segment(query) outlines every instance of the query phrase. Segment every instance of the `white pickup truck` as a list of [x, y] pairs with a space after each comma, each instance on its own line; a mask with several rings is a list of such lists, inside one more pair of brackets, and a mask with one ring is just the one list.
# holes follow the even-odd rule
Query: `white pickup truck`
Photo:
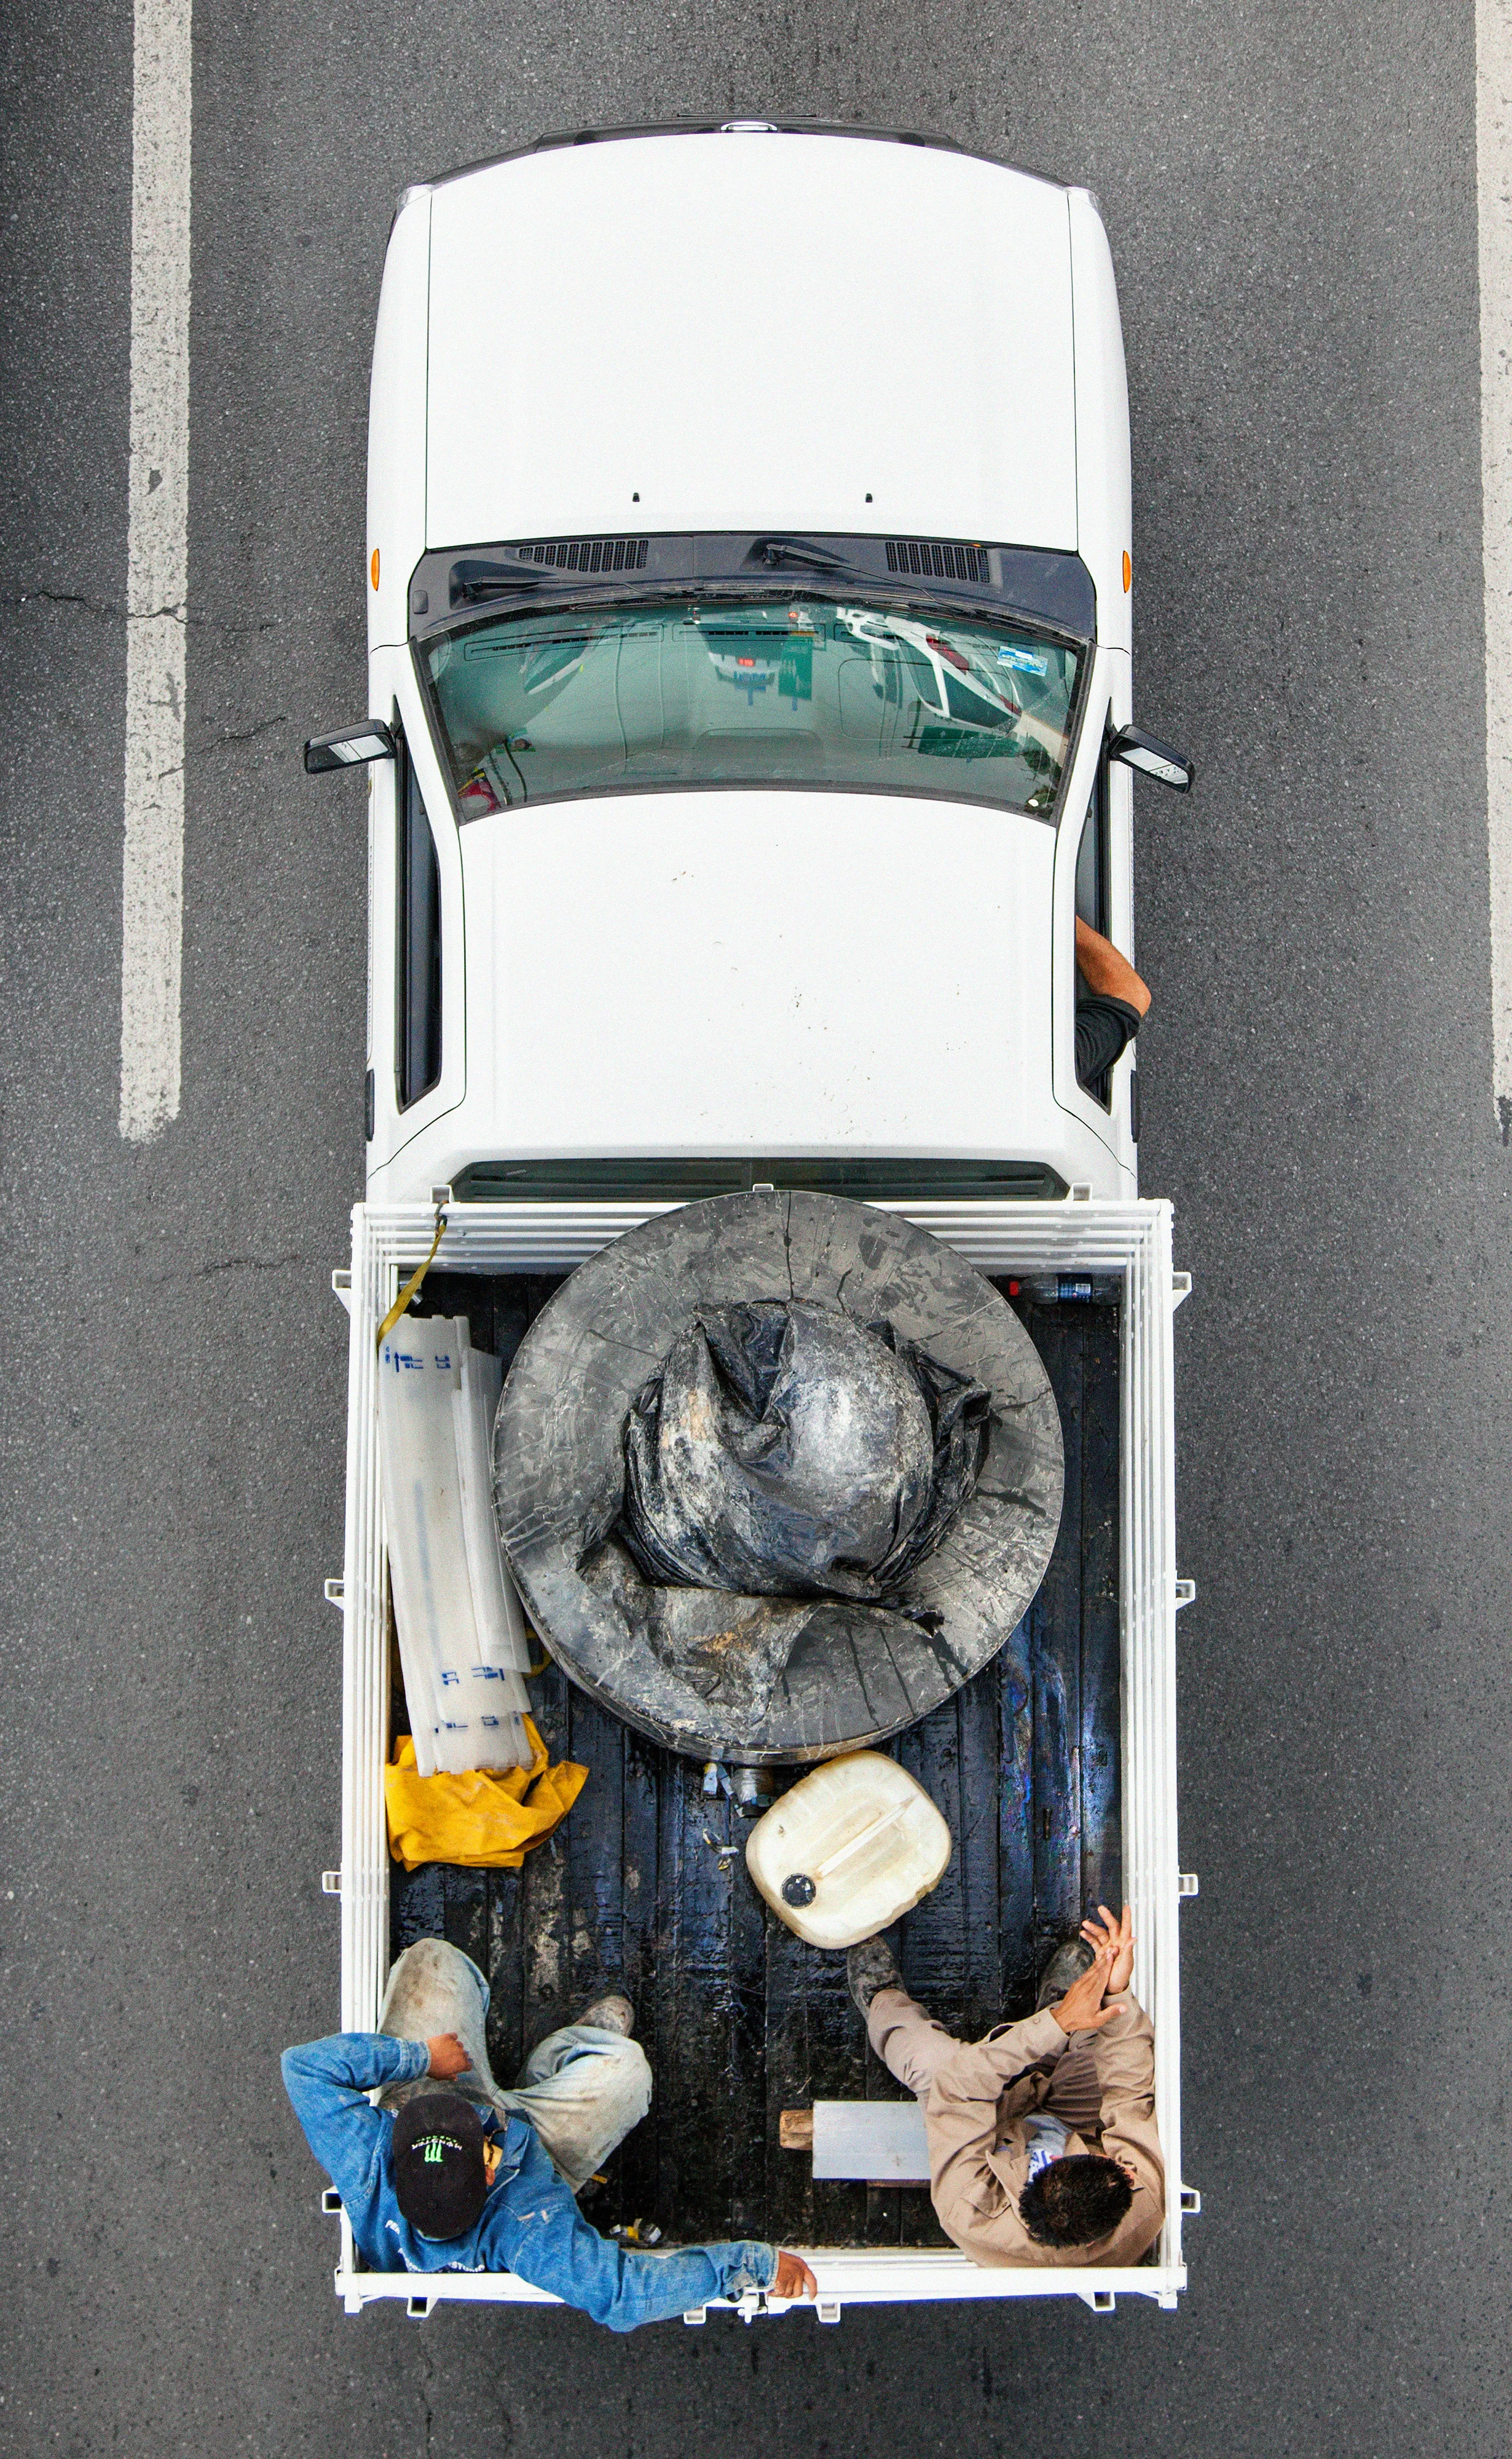
[[[1134, 1052], [1088, 1086], [1076, 1074], [1077, 914], [1132, 955], [1131, 765], [1185, 786], [1189, 764], [1131, 725], [1130, 456], [1124, 356], [1109, 247], [1094, 197], [918, 138], [743, 122], [556, 140], [408, 190], [389, 238], [373, 359], [368, 459], [368, 721], [306, 747], [311, 769], [369, 763], [367, 1192], [338, 1287], [351, 1316], [345, 1615], [346, 1675], [342, 2024], [371, 2027], [392, 1951], [430, 1926], [472, 1948], [494, 1975], [498, 2072], [588, 1975], [620, 1975], [636, 1996], [660, 2095], [592, 2213], [598, 2224], [804, 2243], [829, 2321], [850, 2301], [1076, 2293], [1101, 2311], [1122, 2291], [1173, 2304], [1182, 2286], [1177, 1902], [1175, 1776], [1173, 1442], [1169, 1208], [1137, 1198]], [[571, 1818], [522, 1872], [389, 1874], [381, 1776], [396, 1725], [374, 1408], [375, 1331], [405, 1278], [440, 1244], [417, 1306], [471, 1315], [473, 1339], [507, 1359], [561, 1274], [628, 1226], [687, 1199], [762, 1185], [833, 1192], [899, 1210], [962, 1250], [1019, 1305], [1052, 1371], [1068, 1447], [1064, 1558], [1000, 1664], [902, 1745], [957, 1833], [959, 1865], [905, 1928], [905, 1968], [948, 2022], [983, 2026], [1029, 1989], [1035, 1958], [1092, 1888], [1124, 1888], [1140, 1938], [1136, 1989], [1154, 2016], [1169, 2208], [1151, 2259], [1128, 2272], [977, 2269], [942, 2240], [922, 2188], [818, 2177], [783, 2141], [782, 2107], [894, 2091], [867, 2063], [831, 1958], [796, 1966], [739, 1869], [740, 1786], [641, 1742], [547, 1670], [536, 1721], [593, 1772]], [[394, 2277], [359, 2269], [345, 2223], [337, 2286], [350, 2311], [378, 2297], [534, 2300], [510, 2275]]]

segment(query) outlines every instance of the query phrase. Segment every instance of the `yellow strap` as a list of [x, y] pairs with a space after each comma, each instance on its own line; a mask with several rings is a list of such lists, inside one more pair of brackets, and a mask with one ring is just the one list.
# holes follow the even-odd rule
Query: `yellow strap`
[[385, 1339], [395, 1326], [419, 1290], [439, 1248], [446, 1227], [446, 1212], [438, 1208], [434, 1238], [429, 1254], [405, 1285], [379, 1327], [376, 1343], [380, 1350]]

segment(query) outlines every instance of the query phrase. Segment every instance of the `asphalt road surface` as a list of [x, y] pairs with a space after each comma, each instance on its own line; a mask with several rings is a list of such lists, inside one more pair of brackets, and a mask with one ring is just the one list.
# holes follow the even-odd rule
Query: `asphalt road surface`
[[[1468, 1], [1071, 1], [1060, 8], [835, 0], [718, 11], [627, 0], [429, 7], [196, 0], [182, 1112], [145, 1145], [117, 1133], [133, 14], [10, 0], [4, 31], [0, 587], [5, 686], [3, 1554], [3, 2437], [18, 2452], [488, 2459], [488, 2454], [1179, 2451], [1198, 2455], [1498, 2453], [1512, 2446], [1506, 2347], [1508, 1969], [1508, 1153], [1492, 1105], [1482, 657], [1473, 9]], [[1138, 954], [1156, 998], [1142, 1048], [1144, 1189], [1170, 1195], [1197, 1295], [1178, 1320], [1181, 1568], [1199, 1587], [1180, 1629], [1184, 1861], [1203, 1882], [1185, 1919], [1186, 2176], [1204, 2195], [1181, 2311], [1000, 2305], [662, 2327], [621, 2343], [567, 2312], [341, 2316], [329, 2292], [336, 2234], [276, 2078], [278, 2049], [335, 2020], [338, 1918], [317, 1877], [338, 1853], [339, 1622], [320, 1594], [341, 1556], [345, 1330], [327, 1285], [362, 1180], [363, 811], [360, 785], [304, 782], [302, 736], [361, 712], [366, 377], [386, 231], [405, 182], [550, 130], [704, 113], [786, 113], [937, 130], [1099, 191], [1122, 284], [1134, 426], [1137, 715], [1198, 760], [1190, 805], [1139, 788]]]

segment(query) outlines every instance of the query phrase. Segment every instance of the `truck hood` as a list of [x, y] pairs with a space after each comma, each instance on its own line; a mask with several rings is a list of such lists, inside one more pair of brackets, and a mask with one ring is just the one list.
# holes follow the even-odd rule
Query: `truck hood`
[[1071, 251], [1067, 191], [1043, 180], [949, 151], [892, 141], [795, 134], [733, 132], [622, 139], [524, 156], [439, 183], [430, 194], [425, 528], [430, 549], [536, 536], [765, 528], [970, 538], [1072, 551], [1078, 544]]
[[963, 805], [843, 793], [727, 791], [605, 798], [497, 814], [461, 830], [467, 951], [468, 1115], [480, 1158], [833, 1154], [1010, 1159], [1058, 1147], [1062, 1129], [1051, 1098], [1052, 830], [1034, 820]]

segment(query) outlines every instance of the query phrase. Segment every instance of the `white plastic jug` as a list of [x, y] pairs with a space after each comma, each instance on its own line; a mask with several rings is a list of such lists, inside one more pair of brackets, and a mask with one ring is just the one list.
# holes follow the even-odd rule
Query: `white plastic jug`
[[758, 1822], [746, 1841], [746, 1862], [753, 1883], [779, 1918], [801, 1938], [819, 1948], [842, 1948], [871, 1937], [895, 1922], [937, 1884], [949, 1861], [953, 1840], [946, 1821], [918, 1783], [891, 1757], [866, 1750], [826, 1761], [791, 1787]]

